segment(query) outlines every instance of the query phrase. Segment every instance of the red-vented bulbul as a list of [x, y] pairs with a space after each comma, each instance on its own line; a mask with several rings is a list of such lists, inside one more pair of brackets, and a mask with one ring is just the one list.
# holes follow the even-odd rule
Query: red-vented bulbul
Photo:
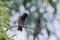
[[19, 16], [18, 21], [18, 29], [16, 30], [22, 31], [22, 27], [24, 27], [26, 19], [28, 15], [29, 14], [25, 13], [21, 16]]
[[41, 20], [37, 19], [36, 23], [34, 24], [36, 25], [34, 31], [34, 40], [35, 40], [36, 36], [37, 37], [41, 30]]

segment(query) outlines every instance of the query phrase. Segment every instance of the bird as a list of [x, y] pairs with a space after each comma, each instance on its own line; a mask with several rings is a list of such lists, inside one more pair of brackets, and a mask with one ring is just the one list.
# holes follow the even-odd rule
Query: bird
[[[39, 19], [38, 18], [35, 24], [34, 35], [34, 40], [35, 40], [36, 36], [37, 37], [41, 30], [41, 20]], [[38, 38], [38, 40], [39, 40], [39, 39]]]
[[26, 18], [29, 16], [27, 15], [29, 14], [25, 13], [21, 16], [19, 16], [18, 21], [18, 29], [16, 30], [22, 31], [23, 26], [24, 27], [26, 20]]

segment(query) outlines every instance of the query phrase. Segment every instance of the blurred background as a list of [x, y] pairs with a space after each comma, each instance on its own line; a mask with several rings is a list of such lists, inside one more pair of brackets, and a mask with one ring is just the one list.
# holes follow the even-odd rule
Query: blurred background
[[[38, 35], [39, 40], [60, 40], [60, 0], [0, 0], [0, 40], [33, 40], [34, 36], [33, 33], [34, 35], [34, 30], [33, 30], [35, 27], [35, 23], [37, 18], [40, 19], [42, 24], [40, 25], [42, 25], [41, 28], [42, 26], [40, 33]], [[18, 16], [23, 14], [24, 13], [28, 13], [28, 15], [29, 15], [27, 19], [26, 26], [28, 28], [23, 28], [23, 31], [22, 32], [18, 31], [17, 32], [17, 27], [13, 27], [18, 25], [17, 19], [18, 21]], [[38, 40], [37, 37], [36, 40]]]

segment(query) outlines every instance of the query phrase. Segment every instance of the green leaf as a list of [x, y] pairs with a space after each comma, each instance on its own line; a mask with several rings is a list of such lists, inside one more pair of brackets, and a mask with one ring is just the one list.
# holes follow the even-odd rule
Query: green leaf
[[47, 28], [47, 24], [45, 24], [45, 27], [49, 36], [50, 36], [50, 32], [51, 33], [49, 29]]
[[10, 30], [11, 30], [10, 23], [9, 21], [5, 20], [6, 25], [4, 27]]
[[31, 0], [23, 0], [23, 4], [26, 8], [26, 4], [29, 2], [31, 2]]
[[54, 9], [54, 16], [56, 14], [57, 10], [56, 6], [56, 2], [51, 1], [53, 0], [48, 0], [51, 5]]
[[0, 31], [1, 33], [4, 32], [2, 28], [2, 26], [0, 26]]
[[5, 33], [2, 33], [2, 37], [7, 39], [8, 37], [9, 36]]
[[6, 7], [1, 6], [0, 9], [0, 13], [5, 13], [10, 10]]
[[7, 40], [3, 37], [1, 37], [0, 40]]
[[16, 36], [17, 35], [15, 34], [10, 37], [12, 38]]
[[0, 2], [0, 6], [4, 6], [4, 4], [1, 0]]

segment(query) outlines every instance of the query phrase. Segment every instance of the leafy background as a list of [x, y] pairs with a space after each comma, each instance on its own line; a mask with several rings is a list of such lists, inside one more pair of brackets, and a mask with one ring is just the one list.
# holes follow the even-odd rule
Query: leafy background
[[[0, 0], [0, 40], [27, 40], [28, 37], [30, 40], [33, 40], [33, 30], [31, 29], [29, 28], [33, 28], [34, 29], [35, 24], [34, 26], [34, 24], [37, 18], [42, 20], [42, 28], [41, 32], [38, 36], [40, 40], [60, 40], [60, 26], [59, 28], [60, 24], [60, 17], [59, 19], [60, 15], [60, 0]], [[27, 26], [29, 27], [24, 29], [23, 30], [22, 32], [18, 32], [17, 29], [17, 27], [12, 27], [17, 25], [17, 21], [19, 14], [25, 13], [23, 12], [27, 12], [29, 15], [27, 19], [28, 19], [26, 25]]]

